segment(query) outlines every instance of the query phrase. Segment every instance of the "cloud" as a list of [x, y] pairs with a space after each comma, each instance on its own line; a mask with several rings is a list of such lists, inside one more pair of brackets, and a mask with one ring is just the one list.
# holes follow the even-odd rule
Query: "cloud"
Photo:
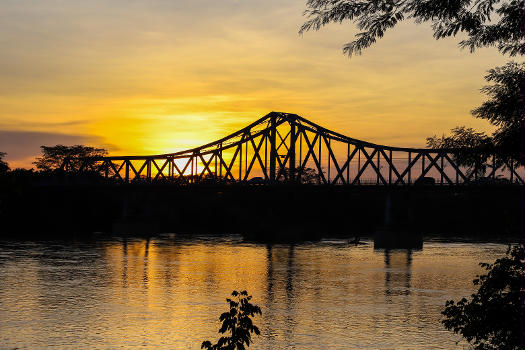
[[40, 156], [40, 146], [44, 145], [49, 146], [60, 144], [69, 145], [81, 144], [107, 148], [115, 151], [115, 146], [105, 143], [103, 138], [90, 135], [68, 135], [59, 133], [47, 132], [25, 131], [0, 130], [0, 151], [8, 153], [5, 160], [10, 164], [11, 168], [20, 167], [31, 167], [31, 163], [35, 157]]
[[46, 131], [50, 129], [77, 127], [86, 125], [91, 121], [87, 120], [76, 120], [54, 121], [32, 121], [30, 122], [21, 120], [17, 120], [14, 118], [3, 118], [4, 120], [0, 121], [0, 132], [7, 130], [10, 132], [19, 131], [23, 132], [36, 131]]

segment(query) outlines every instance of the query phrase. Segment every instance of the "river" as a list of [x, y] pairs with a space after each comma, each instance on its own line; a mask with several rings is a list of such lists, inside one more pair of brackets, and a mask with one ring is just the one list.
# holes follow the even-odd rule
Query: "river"
[[225, 299], [234, 290], [246, 289], [264, 312], [254, 320], [262, 331], [249, 349], [463, 349], [466, 344], [442, 326], [440, 313], [447, 299], [457, 300], [474, 292], [472, 281], [482, 270], [478, 262], [491, 262], [505, 254], [508, 245], [495, 243], [425, 240], [422, 250], [374, 250], [373, 241], [365, 240], [363, 245], [356, 246], [341, 238], [293, 245], [268, 245], [247, 243], [237, 236], [218, 237], [165, 235], [150, 239], [103, 238], [86, 241], [42, 241], [38, 242], [0, 241], [0, 349], [199, 349], [202, 340], [218, 340], [219, 315], [228, 308]]

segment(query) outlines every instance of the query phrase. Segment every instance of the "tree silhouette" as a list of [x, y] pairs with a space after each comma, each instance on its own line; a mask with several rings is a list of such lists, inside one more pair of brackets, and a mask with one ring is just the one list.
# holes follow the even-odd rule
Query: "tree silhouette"
[[472, 282], [476, 285], [480, 285], [478, 291], [472, 295], [471, 301], [464, 298], [455, 304], [452, 300], [447, 301], [442, 314], [446, 317], [442, 322], [446, 328], [460, 334], [478, 350], [495, 350], [499, 349], [512, 350], [524, 349], [525, 345], [525, 253], [523, 244], [508, 250], [506, 256], [496, 260], [493, 264], [481, 263], [480, 265], [489, 272], [485, 275], [480, 276]]
[[308, 167], [299, 167], [295, 169], [293, 176], [295, 180], [291, 180], [292, 176], [290, 169], [286, 167], [280, 170], [280, 175], [277, 181], [280, 182], [289, 182], [294, 183], [294, 182], [302, 184], [319, 184], [321, 180], [320, 181], [320, 176], [317, 169], [312, 168]]
[[494, 82], [493, 85], [486, 86], [481, 90], [489, 96], [489, 100], [485, 102], [479, 107], [473, 110], [472, 113], [475, 117], [488, 120], [492, 124], [498, 127], [492, 136], [492, 142], [497, 150], [498, 156], [504, 159], [508, 162], [512, 161], [525, 166], [525, 65], [511, 62], [504, 66], [491, 69], [485, 79], [490, 82]]
[[256, 305], [250, 303], [252, 296], [248, 295], [247, 291], [232, 291], [232, 299], [228, 298], [226, 300], [229, 304], [230, 310], [221, 314], [219, 318], [222, 323], [219, 333], [223, 334], [228, 332], [230, 336], [224, 336], [219, 339], [217, 343], [212, 345], [210, 341], [204, 341], [201, 346], [201, 349], [216, 350], [243, 350], [250, 345], [251, 339], [251, 333], [260, 334], [258, 327], [254, 325], [251, 318], [258, 314], [262, 314], [261, 309]]
[[483, 132], [477, 132], [471, 128], [467, 128], [463, 126], [452, 129], [452, 135], [439, 137], [435, 136], [427, 138], [427, 145], [429, 148], [438, 149], [442, 148], [447, 149], [453, 148], [459, 150], [452, 155], [457, 164], [468, 168], [467, 173], [467, 177], [474, 173], [478, 176], [484, 176], [487, 169], [487, 159], [493, 154], [494, 150], [492, 139]]
[[81, 158], [98, 157], [103, 156], [107, 154], [107, 150], [101, 148], [97, 148], [81, 145], [68, 146], [62, 145], [58, 145], [54, 146], [41, 146], [43, 157], [37, 157], [35, 162], [33, 162], [38, 170], [45, 171], [49, 171], [59, 169], [63, 163], [65, 159], [70, 159], [71, 165], [73, 169], [77, 169], [83, 161]]
[[9, 167], [8, 163], [3, 160], [3, 159], [6, 155], [6, 153], [4, 152], [0, 152], [0, 174], [5, 173], [9, 171]]
[[525, 114], [525, 65], [511, 62], [504, 66], [489, 70], [489, 74], [485, 77], [487, 81], [494, 81], [493, 85], [486, 86], [481, 90], [489, 95], [489, 99], [480, 106], [472, 111], [473, 115], [478, 118], [486, 119], [497, 128], [491, 137], [481, 132], [477, 132], [470, 128], [460, 127], [452, 129], [452, 135], [440, 138], [435, 135], [427, 139], [427, 145], [432, 148], [464, 148], [478, 151], [477, 155], [471, 152], [456, 155], [457, 161], [462, 165], [471, 166], [482, 158], [486, 159], [494, 154], [502, 161], [508, 164], [512, 162], [518, 165], [525, 165]]

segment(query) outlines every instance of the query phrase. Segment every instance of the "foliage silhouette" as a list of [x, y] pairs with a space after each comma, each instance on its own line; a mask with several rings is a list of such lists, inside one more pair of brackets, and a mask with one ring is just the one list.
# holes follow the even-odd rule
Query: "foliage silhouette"
[[35, 162], [33, 162], [38, 170], [43, 171], [52, 171], [60, 168], [64, 161], [69, 158], [73, 168], [77, 169], [82, 161], [80, 158], [98, 157], [106, 155], [108, 153], [106, 149], [80, 145], [69, 146], [61, 145], [54, 146], [41, 146], [43, 157], [37, 157]]
[[0, 174], [1, 174], [5, 173], [9, 171], [9, 167], [8, 163], [3, 160], [3, 159], [6, 155], [6, 153], [4, 152], [0, 152]]
[[221, 314], [219, 319], [222, 323], [219, 333], [223, 334], [229, 331], [229, 336], [224, 336], [219, 339], [217, 343], [212, 345], [210, 341], [204, 341], [201, 346], [201, 349], [216, 350], [243, 350], [250, 345], [251, 339], [251, 333], [260, 334], [258, 327], [253, 324], [252, 319], [255, 315], [262, 315], [261, 309], [256, 305], [250, 303], [252, 296], [248, 295], [247, 291], [232, 291], [232, 299], [228, 298], [226, 300], [229, 304], [230, 310]]
[[447, 301], [442, 314], [446, 317], [442, 322], [446, 328], [460, 334], [478, 350], [506, 349], [504, 350], [523, 349], [525, 345], [525, 257], [524, 245], [520, 244], [508, 250], [506, 256], [496, 260], [493, 264], [481, 263], [480, 265], [489, 272], [485, 275], [480, 276], [472, 282], [476, 285], [480, 285], [478, 291], [472, 295], [472, 300], [462, 299], [456, 303], [451, 300]]
[[477, 132], [471, 128], [467, 128], [463, 126], [452, 129], [452, 135], [439, 137], [435, 136], [427, 138], [427, 146], [434, 149], [445, 148], [449, 149], [454, 148], [459, 150], [452, 156], [459, 165], [468, 167], [467, 176], [474, 173], [478, 176], [483, 176], [487, 169], [487, 161], [493, 152], [493, 146], [491, 138], [482, 132]]
[[[469, 48], [471, 52], [476, 48], [494, 46], [502, 53], [512, 56], [525, 54], [525, 0], [482, 0], [474, 2], [467, 0], [451, 0], [447, 1], [431, 0], [427, 1], [415, 0], [368, 0], [358, 1], [336, 0], [306, 0], [307, 9], [304, 14], [309, 18], [300, 28], [300, 34], [310, 30], [317, 30], [330, 23], [340, 23], [347, 20], [356, 23], [361, 32], [356, 35], [356, 39], [344, 45], [343, 52], [349, 56], [362, 53], [362, 50], [369, 47], [382, 37], [387, 30], [394, 27], [397, 23], [406, 19], [412, 19], [417, 23], [430, 22], [436, 39], [455, 36], [460, 32], [466, 34], [467, 38], [459, 43], [460, 48]], [[495, 23], [491, 20], [495, 17], [500, 19]]]
[[[493, 85], [486, 86], [482, 89], [490, 98], [480, 106], [472, 111], [473, 115], [478, 118], [486, 119], [498, 129], [490, 137], [481, 132], [475, 132], [472, 128], [459, 127], [452, 129], [452, 136], [439, 138], [435, 136], [427, 138], [427, 145], [432, 148], [464, 148], [478, 151], [476, 155], [472, 152], [456, 155], [456, 158], [461, 165], [473, 166], [495, 154], [499, 162], [512, 163], [519, 165], [525, 165], [525, 113], [525, 65], [511, 62], [504, 66], [491, 69], [485, 79], [490, 82], [494, 81]], [[477, 166], [477, 171], [485, 170]]]
[[281, 172], [279, 177], [276, 181], [285, 183], [294, 182], [302, 184], [320, 184], [321, 182], [320, 176], [318, 173], [317, 169], [312, 168], [308, 167], [302, 167], [296, 168], [294, 174], [295, 180], [290, 180], [292, 175], [290, 169], [286, 166]]
[[485, 79], [489, 82], [494, 82], [494, 84], [481, 88], [490, 98], [480, 106], [471, 112], [475, 117], [487, 120], [498, 128], [492, 135], [492, 141], [498, 152], [498, 156], [503, 158], [508, 162], [513, 161], [521, 165], [525, 165], [525, 116], [525, 64], [521, 63], [509, 62], [504, 66], [491, 69]]
[[299, 179], [301, 184], [319, 184], [321, 183], [320, 176], [317, 171], [316, 169], [305, 167], [306, 168], [301, 168], [299, 169], [300, 177]]

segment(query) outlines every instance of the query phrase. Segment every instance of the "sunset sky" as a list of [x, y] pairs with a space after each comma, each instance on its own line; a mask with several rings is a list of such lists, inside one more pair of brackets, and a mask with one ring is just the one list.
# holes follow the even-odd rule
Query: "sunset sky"
[[490, 132], [489, 123], [470, 116], [470, 111], [485, 99], [479, 90], [485, 83], [483, 77], [488, 69], [503, 64], [507, 60], [494, 49], [482, 49], [473, 54], [458, 49], [459, 38], [435, 41], [428, 24], [417, 25], [409, 21], [402, 23], [361, 56], [350, 59], [342, 54], [342, 46], [353, 38], [356, 28], [350, 23], [330, 26], [319, 31], [298, 35], [299, 27], [304, 21], [305, 0], [114, 0], [110, 1], [92, 0], [0, 0], [0, 151], [8, 153], [7, 160], [12, 167], [30, 167], [40, 145], [81, 144], [105, 147], [113, 154], [148, 154], [172, 152], [212, 141], [231, 132], [272, 111], [296, 113], [312, 121], [349, 136], [377, 143], [401, 146], [425, 146], [425, 137], [443, 133], [460, 124]]

